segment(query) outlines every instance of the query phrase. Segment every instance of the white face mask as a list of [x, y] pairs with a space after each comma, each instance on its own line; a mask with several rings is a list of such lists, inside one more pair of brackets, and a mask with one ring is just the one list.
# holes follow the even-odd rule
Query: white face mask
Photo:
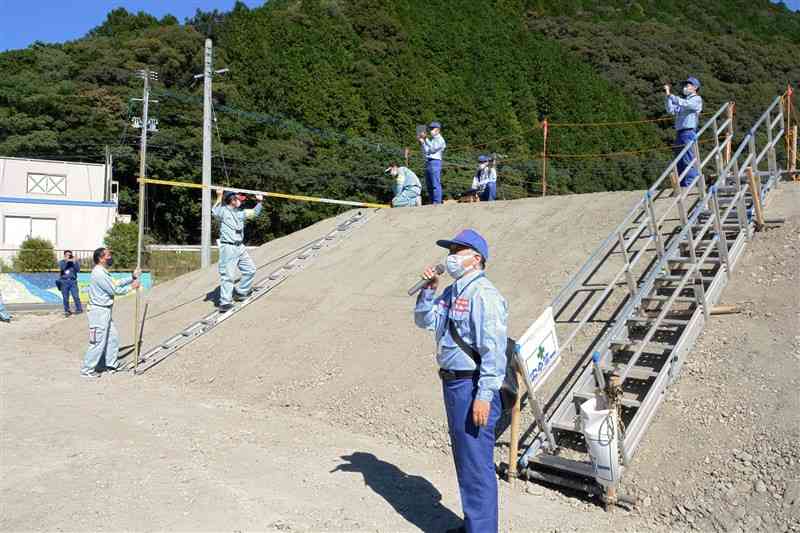
[[479, 166], [480, 169], [486, 169], [488, 167], [488, 163], [480, 163]]
[[465, 255], [451, 254], [447, 256], [445, 263], [448, 274], [456, 280], [464, 276], [468, 271], [473, 269], [474, 265], [468, 268], [464, 266], [465, 262], [473, 257], [472, 255]]
[[685, 86], [682, 91], [685, 96], [689, 96], [695, 93], [692, 91], [688, 86]]

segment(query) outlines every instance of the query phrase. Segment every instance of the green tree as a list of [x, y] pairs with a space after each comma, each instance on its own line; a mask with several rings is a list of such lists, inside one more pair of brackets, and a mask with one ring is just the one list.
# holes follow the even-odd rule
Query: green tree
[[137, 259], [138, 235], [138, 224], [132, 223], [128, 223], [116, 222], [108, 231], [104, 240], [104, 246], [112, 250], [114, 259], [114, 269], [132, 269], [136, 267]]
[[56, 258], [53, 245], [49, 240], [35, 237], [27, 237], [20, 246], [20, 249], [12, 261], [14, 271], [19, 272], [28, 272], [49, 271], [56, 268]]

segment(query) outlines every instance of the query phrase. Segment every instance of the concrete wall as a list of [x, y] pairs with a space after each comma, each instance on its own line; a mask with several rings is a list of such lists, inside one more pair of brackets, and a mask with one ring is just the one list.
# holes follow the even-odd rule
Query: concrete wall
[[[59, 277], [58, 273], [11, 273], [9, 274], [0, 274], [0, 293], [6, 304], [57, 304], [62, 302], [61, 292], [56, 288], [56, 281]], [[90, 282], [91, 272], [79, 272], [78, 281], [80, 296], [82, 301], [88, 301], [88, 289]], [[152, 286], [153, 280], [150, 272], [143, 272], [141, 279], [143, 289], [148, 291]], [[131, 272], [111, 272], [115, 282], [131, 278]], [[131, 292], [127, 295], [118, 298], [126, 298], [135, 293]]]
[[7, 260], [14, 254], [25, 234], [46, 238], [52, 241], [55, 249], [91, 250], [100, 246], [107, 231], [114, 223], [117, 213], [117, 196], [111, 191], [110, 170], [101, 164], [78, 163], [10, 158], [0, 158], [0, 258]]

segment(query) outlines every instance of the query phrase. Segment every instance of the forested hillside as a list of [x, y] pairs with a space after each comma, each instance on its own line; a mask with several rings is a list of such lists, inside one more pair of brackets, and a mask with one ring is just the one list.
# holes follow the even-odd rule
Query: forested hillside
[[[114, 9], [104, 24], [77, 41], [55, 45], [38, 44], [0, 56], [0, 155], [100, 161], [107, 144], [115, 156], [115, 177], [123, 183], [122, 212], [135, 213], [139, 131], [129, 127], [130, 117], [140, 114], [141, 81], [132, 74], [146, 65], [159, 72], [150, 113], [159, 120], [159, 131], [149, 138], [148, 174], [163, 179], [199, 181], [201, 168], [202, 83], [192, 78], [202, 71], [203, 38], [215, 39], [215, 68], [228, 67], [231, 72], [215, 79], [214, 181], [249, 188], [385, 202], [390, 198], [390, 180], [381, 173], [389, 161], [401, 159], [403, 146], [412, 147], [410, 166], [422, 176], [422, 165], [414, 139], [415, 125], [435, 119], [442, 122], [449, 146], [443, 178], [446, 195], [466, 189], [476, 154], [495, 152], [502, 157], [500, 197], [510, 198], [540, 194], [543, 117], [556, 126], [550, 129], [548, 187], [554, 193], [639, 188], [650, 182], [669, 156], [669, 122], [657, 122], [618, 127], [557, 127], [561, 124], [651, 119], [663, 116], [662, 84], [677, 82], [690, 73], [701, 78], [709, 110], [729, 99], [738, 100], [739, 126], [752, 119], [785, 84], [800, 79], [800, 16], [764, 0], [715, 2], [712, 6], [670, 1], [637, 2], [441, 0], [274, 0], [253, 11], [239, 3], [230, 13], [201, 13], [181, 25], [173, 16], [161, 19]], [[199, 193], [191, 190], [152, 187], [147, 204], [147, 230], [160, 242], [197, 242], [199, 238]], [[255, 243], [281, 235], [337, 212], [339, 208], [275, 200], [250, 234]], [[639, 153], [630, 157], [569, 157], [578, 154], [602, 154], [626, 150]]]

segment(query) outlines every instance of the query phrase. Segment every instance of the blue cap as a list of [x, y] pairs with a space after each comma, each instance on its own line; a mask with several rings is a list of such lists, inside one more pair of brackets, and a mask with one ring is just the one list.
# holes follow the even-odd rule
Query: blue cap
[[460, 232], [451, 240], [440, 240], [436, 241], [436, 244], [441, 247], [449, 249], [453, 245], [459, 245], [468, 247], [476, 251], [482, 256], [484, 260], [488, 261], [489, 257], [488, 245], [485, 239], [476, 231], [472, 229], [465, 229]]
[[437, 128], [441, 128], [441, 124], [438, 122], [434, 121], [429, 124], [429, 128], [432, 129]]
[[701, 85], [699, 80], [695, 77], [688, 77], [685, 81], [685, 83], [689, 83], [693, 85], [698, 89], [699, 89]]
[[484, 155], [480, 155], [478, 158], [478, 162], [480, 163], [484, 163], [489, 161], [490, 159], [488, 156]]

